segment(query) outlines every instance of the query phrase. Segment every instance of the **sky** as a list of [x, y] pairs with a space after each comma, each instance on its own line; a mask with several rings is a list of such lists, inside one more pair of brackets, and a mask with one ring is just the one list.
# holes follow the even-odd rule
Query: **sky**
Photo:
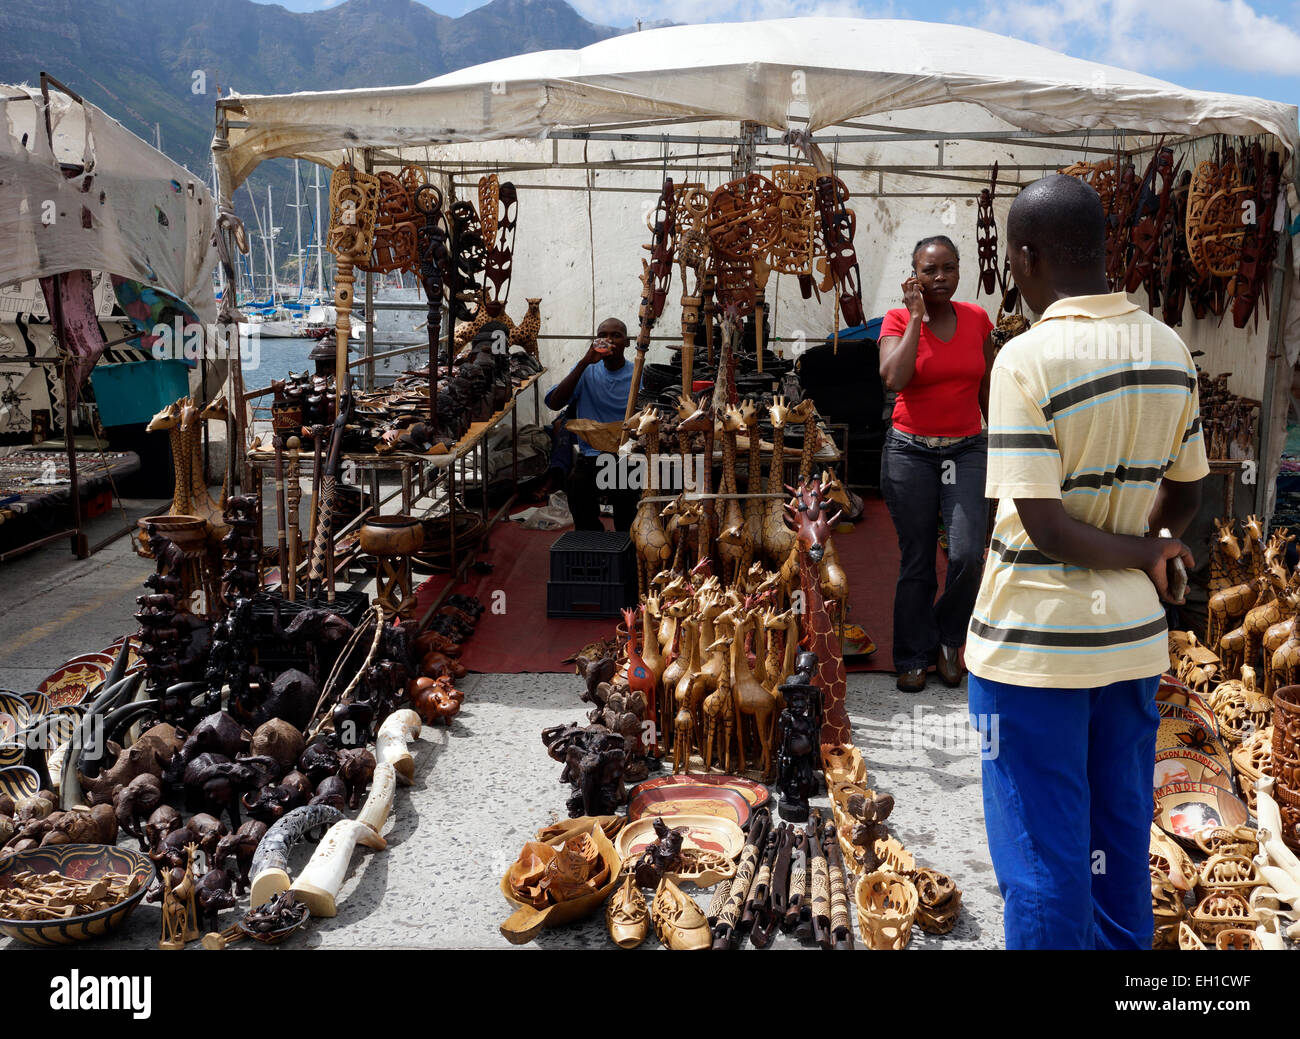
[[[702, 20], [699, 0], [568, 0], [586, 19], [600, 24], [631, 27], [639, 19], [686, 23], [735, 21], [820, 15], [825, 16], [903, 18], [967, 25], [1038, 44], [1077, 57], [1131, 69], [1190, 88], [1247, 95], [1300, 104], [1300, 0], [1060, 0], [1005, 0], [990, 4], [940, 0], [919, 13], [913, 6], [893, 2], [855, 2], [851, 0], [712, 0]], [[453, 18], [482, 5], [477, 0], [415, 0]], [[310, 11], [338, 5], [343, 0], [280, 0], [279, 5], [294, 11]]]

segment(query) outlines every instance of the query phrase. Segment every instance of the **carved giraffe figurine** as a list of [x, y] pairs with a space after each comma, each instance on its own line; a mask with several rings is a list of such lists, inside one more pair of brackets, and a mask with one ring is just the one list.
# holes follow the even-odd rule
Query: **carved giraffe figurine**
[[[697, 533], [697, 560], [712, 557], [713, 542], [718, 528], [718, 515], [712, 495], [712, 474], [713, 448], [716, 425], [716, 417], [706, 397], [702, 397], [693, 413], [679, 423], [679, 430], [689, 433], [700, 432], [704, 435], [702, 471], [695, 474], [702, 477], [702, 486], [698, 491], [704, 495], [700, 503], [702, 509], [701, 526]], [[684, 473], [687, 460], [683, 459]]]
[[706, 656], [707, 647], [711, 646], [719, 637], [735, 636], [734, 618], [727, 610], [727, 600], [721, 595], [711, 591], [699, 597], [699, 606], [701, 661], [689, 691], [691, 711], [696, 718], [697, 731], [704, 732], [702, 701], [707, 693], [716, 689], [727, 666], [725, 656], [721, 653]]
[[172, 502], [166, 515], [193, 515], [191, 497], [192, 481], [188, 470], [192, 462], [192, 431], [182, 430], [180, 425], [182, 400], [166, 406], [154, 415], [146, 427], [149, 432], [168, 431], [174, 471], [174, 493]]
[[732, 649], [730, 637], [724, 635], [713, 642], [708, 648], [709, 660], [717, 659], [721, 664], [716, 685], [704, 698], [701, 705], [704, 729], [701, 752], [706, 773], [712, 771], [714, 740], [720, 726], [724, 730], [718, 753], [722, 758], [722, 772], [729, 773], [731, 769], [731, 744], [734, 726], [732, 683], [732, 673], [728, 658]]
[[655, 409], [648, 407], [624, 424], [629, 433], [644, 443], [649, 474], [638, 508], [631, 525], [630, 535], [636, 550], [639, 594], [645, 597], [652, 577], [660, 572], [671, 556], [671, 549], [656, 503], [650, 500], [658, 494], [656, 455], [658, 451], [660, 416]]
[[1216, 648], [1226, 633], [1255, 606], [1268, 601], [1271, 587], [1268, 578], [1268, 549], [1264, 549], [1260, 560], [1256, 561], [1258, 541], [1255, 535], [1259, 533], [1258, 521], [1252, 516], [1246, 525], [1247, 538], [1251, 549], [1249, 564], [1241, 563], [1241, 546], [1232, 535], [1231, 526], [1220, 527], [1221, 533], [1217, 543], [1224, 545], [1224, 555], [1230, 560], [1234, 560], [1230, 573], [1241, 580], [1212, 592], [1207, 603], [1207, 621], [1206, 644]]
[[811, 398], [805, 398], [789, 409], [788, 421], [801, 422], [804, 427], [804, 431], [799, 470], [799, 479], [806, 480], [812, 476], [813, 459], [818, 446], [819, 436], [817, 425], [817, 414], [815, 404]]
[[[738, 584], [752, 554], [752, 544], [746, 543], [750, 534], [740, 500], [733, 496], [722, 501], [718, 553], [721, 562], [723, 580], [729, 584]], [[723, 453], [723, 468], [720, 492], [725, 495], [734, 495], [738, 493], [736, 470], [736, 432], [744, 425], [744, 417], [737, 407], [728, 407], [723, 414], [721, 422]]]
[[[684, 707], [689, 713], [692, 720], [692, 734], [698, 734], [701, 730], [696, 721], [697, 711], [692, 699], [692, 687], [696, 681], [700, 667], [703, 642], [701, 621], [697, 613], [683, 621], [685, 631], [689, 638], [689, 656], [687, 656], [687, 647], [683, 645], [683, 657], [686, 661], [673, 691], [673, 698], [679, 715]], [[666, 697], [669, 690], [665, 689]]]
[[658, 589], [658, 597], [661, 603], [658, 612], [660, 618], [658, 634], [658, 639], [660, 647], [667, 647], [673, 644], [677, 621], [676, 617], [668, 613], [665, 607], [684, 598], [689, 594], [684, 576], [666, 568], [660, 571], [651, 581], [651, 586]]
[[667, 653], [667, 658], [660, 685], [663, 692], [663, 712], [665, 719], [675, 706], [675, 691], [678, 683], [691, 661], [694, 632], [690, 622], [693, 605], [689, 600], [679, 600], [664, 606], [663, 611], [673, 620], [673, 632]]
[[[1220, 647], [1227, 647], [1227, 653], [1221, 651], [1220, 656], [1237, 663], [1237, 650], [1240, 643], [1240, 665], [1257, 668], [1263, 636], [1269, 626], [1288, 617], [1284, 595], [1288, 586], [1287, 576], [1280, 562], [1277, 567], [1269, 569], [1269, 580], [1273, 594], [1269, 601], [1256, 606], [1248, 612], [1241, 627], [1223, 638]], [[1232, 637], [1241, 632], [1240, 641]]]
[[[626, 654], [627, 658], [626, 679], [629, 691], [643, 693], [646, 705], [646, 718], [655, 723], [657, 716], [656, 691], [657, 682], [654, 674], [637, 649], [637, 618], [635, 609], [625, 608], [621, 611], [627, 628]], [[657, 735], [652, 735], [648, 741], [643, 736], [642, 740], [644, 752], [658, 758]], [[648, 635], [648, 619], [646, 625]]]
[[[192, 441], [193, 461], [190, 468], [193, 484], [192, 497], [199, 514], [207, 521], [210, 541], [217, 542], [228, 532], [229, 528], [225, 521], [224, 512], [229, 490], [229, 468], [224, 477], [219, 501], [211, 498], [204, 472], [204, 464], [202, 454], [202, 436], [196, 431]], [[224, 422], [228, 416], [228, 405], [224, 392], [213, 399], [196, 417], [204, 423], [214, 420]]]
[[673, 773], [689, 773], [691, 748], [694, 740], [693, 718], [688, 708], [684, 704], [677, 712], [674, 722], [673, 763]]
[[744, 751], [743, 716], [752, 716], [758, 733], [760, 745], [760, 770], [765, 782], [772, 770], [772, 746], [776, 721], [782, 706], [780, 693], [774, 689], [765, 688], [754, 676], [743, 648], [745, 630], [756, 622], [756, 616], [751, 614], [737, 618], [735, 636], [732, 640], [731, 649], [732, 690], [741, 770], [746, 768]]
[[[684, 573], [688, 547], [692, 528], [698, 529], [705, 519], [703, 505], [699, 500], [688, 501], [683, 494], [679, 496], [661, 510], [660, 517], [667, 520], [664, 527], [666, 538], [675, 545], [670, 566], [674, 572]], [[699, 539], [697, 535], [697, 552]]]
[[[748, 459], [746, 493], [755, 495], [763, 492], [761, 461], [761, 439], [759, 433], [759, 412], [753, 401], [747, 399], [741, 403], [738, 409], [745, 427], [748, 444]], [[747, 554], [741, 556], [741, 568], [748, 574], [754, 564], [755, 557], [762, 555], [764, 499], [756, 496], [745, 500], [743, 507]]]
[[663, 671], [667, 663], [662, 646], [658, 637], [658, 620], [661, 616], [662, 605], [658, 596], [652, 594], [644, 601], [642, 617], [642, 637], [641, 656], [658, 683], [662, 678]]
[[1247, 583], [1251, 577], [1247, 564], [1242, 562], [1242, 545], [1235, 533], [1235, 521], [1217, 518], [1213, 520], [1217, 535], [1212, 541], [1210, 560], [1210, 576], [1208, 588], [1211, 596], [1222, 590]]
[[[762, 551], [772, 567], [779, 570], [788, 558], [793, 544], [788, 529], [785, 525], [783, 502], [779, 496], [763, 499], [762, 542]], [[769, 495], [781, 495], [784, 487], [784, 427], [790, 413], [785, 397], [777, 395], [769, 409], [769, 417], [773, 427], [773, 447], [767, 474], [766, 491]]]
[[823, 554], [823, 544], [839, 514], [827, 516], [828, 503], [822, 499], [819, 480], [814, 479], [811, 483], [801, 482], [796, 494], [798, 505], [790, 504], [785, 507], [794, 526], [800, 555], [800, 584], [804, 597], [805, 647], [817, 655], [819, 667], [812, 680], [823, 691], [823, 722], [820, 738], [821, 744], [848, 744], [852, 742], [850, 725], [845, 705], [847, 683], [841, 648], [828, 615], [821, 592], [818, 566]]
[[[1207, 645], [1218, 650], [1224, 659], [1225, 673], [1235, 672], [1237, 665], [1231, 663], [1238, 653], [1244, 650], [1244, 626], [1229, 631], [1229, 621], [1245, 618], [1253, 608], [1267, 604], [1275, 599], [1279, 591], [1276, 581], [1279, 573], [1285, 583], [1285, 574], [1282, 568], [1281, 558], [1286, 546], [1274, 537], [1263, 551], [1264, 561], [1257, 574], [1244, 584], [1228, 588], [1210, 597], [1208, 604], [1209, 617], [1207, 635]], [[1224, 656], [1225, 645], [1228, 649]]]
[[1273, 663], [1276, 653], [1293, 634], [1295, 617], [1300, 610], [1300, 588], [1296, 588], [1296, 575], [1294, 575], [1286, 593], [1282, 597], [1284, 604], [1284, 618], [1268, 627], [1262, 639], [1264, 661], [1267, 665], [1264, 672], [1264, 682], [1263, 693], [1271, 697], [1276, 689]]
[[1279, 687], [1295, 684], [1300, 670], [1300, 612], [1296, 612], [1289, 623], [1288, 637], [1272, 654], [1266, 680], [1266, 692], [1269, 696]]

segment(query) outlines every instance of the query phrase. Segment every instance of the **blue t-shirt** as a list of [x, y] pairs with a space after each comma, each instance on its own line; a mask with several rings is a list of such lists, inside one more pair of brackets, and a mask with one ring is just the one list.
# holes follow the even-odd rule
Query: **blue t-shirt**
[[[575, 417], [600, 422], [622, 421], [625, 414], [634, 365], [626, 361], [621, 368], [611, 372], [603, 361], [588, 366], [581, 375], [572, 399]], [[596, 456], [602, 453], [578, 437], [581, 453], [588, 456]]]

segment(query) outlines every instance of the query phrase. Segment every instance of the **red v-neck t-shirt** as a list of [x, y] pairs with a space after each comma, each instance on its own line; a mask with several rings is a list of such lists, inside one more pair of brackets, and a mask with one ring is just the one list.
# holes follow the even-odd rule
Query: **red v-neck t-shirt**
[[[897, 396], [892, 419], [894, 428], [918, 436], [943, 437], [969, 436], [979, 433], [982, 427], [978, 390], [985, 373], [984, 342], [993, 325], [983, 308], [975, 304], [953, 301], [957, 328], [949, 341], [941, 340], [932, 333], [928, 323], [921, 323], [914, 377]], [[887, 311], [881, 326], [880, 337], [903, 336], [911, 317], [906, 308]]]

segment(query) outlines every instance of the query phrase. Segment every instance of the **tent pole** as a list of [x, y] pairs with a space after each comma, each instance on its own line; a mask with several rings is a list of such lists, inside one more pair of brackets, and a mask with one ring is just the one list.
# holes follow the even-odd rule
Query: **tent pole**
[[1290, 256], [1291, 239], [1284, 228], [1279, 234], [1279, 247], [1274, 269], [1270, 306], [1264, 386], [1261, 399], [1260, 418], [1260, 447], [1256, 478], [1254, 512], [1271, 521], [1270, 502], [1274, 488], [1274, 455], [1280, 456], [1279, 446], [1274, 444], [1274, 398], [1280, 385], [1290, 385], [1285, 369], [1286, 352], [1282, 337], [1290, 286], [1286, 273]]
[[[373, 391], [375, 387], [373, 316], [373, 306], [374, 302], [372, 273], [366, 270], [365, 277], [365, 352], [366, 359], [365, 384], [367, 390]], [[364, 167], [366, 173], [373, 174], [374, 169], [372, 149], [366, 148], [363, 153]]]

